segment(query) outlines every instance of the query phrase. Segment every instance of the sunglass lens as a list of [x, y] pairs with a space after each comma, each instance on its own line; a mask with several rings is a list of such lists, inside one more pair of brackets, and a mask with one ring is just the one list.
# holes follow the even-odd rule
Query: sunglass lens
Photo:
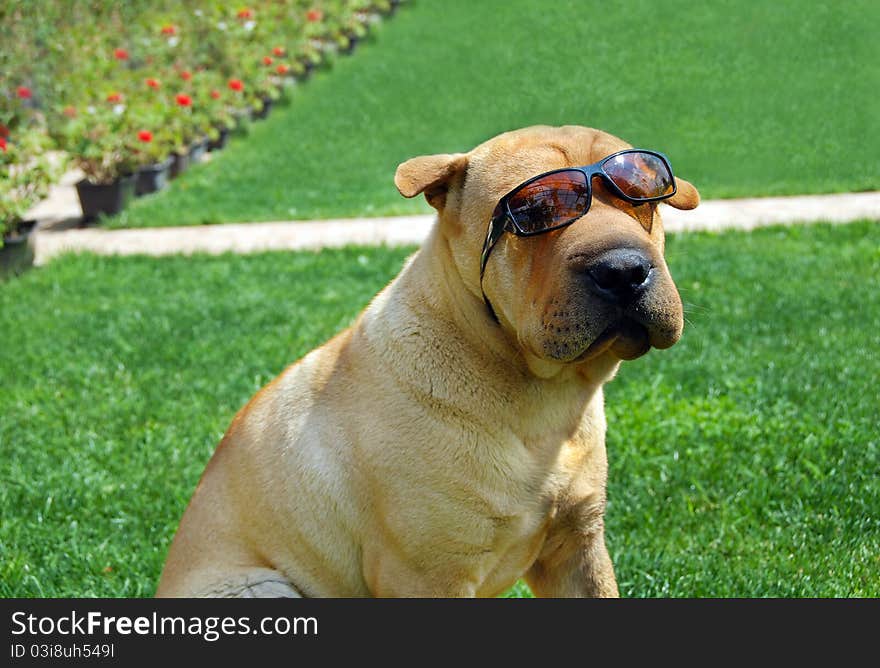
[[549, 174], [523, 186], [509, 198], [510, 211], [515, 221], [524, 232], [529, 233], [544, 231], [563, 224], [584, 214], [588, 208], [590, 199], [589, 187], [583, 172], [572, 170]]
[[625, 196], [635, 200], [654, 199], [665, 197], [674, 194], [674, 180], [668, 164], [659, 156], [645, 152], [628, 152], [611, 157], [603, 163], [602, 168], [604, 172]]

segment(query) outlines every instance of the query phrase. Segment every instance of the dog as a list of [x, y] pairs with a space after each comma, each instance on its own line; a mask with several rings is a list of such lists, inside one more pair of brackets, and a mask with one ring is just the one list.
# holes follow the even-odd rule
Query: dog
[[260, 391], [237, 413], [202, 475], [173, 540], [157, 591], [157, 596], [288, 597], [467, 597], [500, 595], [522, 576], [537, 597], [618, 596], [618, 590], [604, 535], [607, 469], [603, 388], [624, 361], [675, 344], [684, 329], [681, 301], [664, 259], [664, 236], [658, 201], [685, 210], [699, 205], [697, 188], [670, 173], [651, 185], [667, 163], [657, 155], [639, 154], [621, 139], [592, 128], [537, 126], [502, 134], [465, 153], [422, 156], [400, 164], [394, 182], [405, 198], [423, 194], [438, 216], [426, 241], [348, 329], [296, 362]]

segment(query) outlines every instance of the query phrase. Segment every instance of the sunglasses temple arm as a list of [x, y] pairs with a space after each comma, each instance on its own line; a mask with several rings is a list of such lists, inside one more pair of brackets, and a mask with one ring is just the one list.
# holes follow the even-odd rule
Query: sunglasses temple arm
[[480, 285], [483, 298], [489, 312], [490, 317], [497, 323], [499, 322], [498, 318], [483, 288], [483, 279], [486, 266], [491, 252], [506, 229], [507, 216], [503, 217], [493, 217], [489, 224], [487, 235], [484, 244], [481, 255], [480, 274]]

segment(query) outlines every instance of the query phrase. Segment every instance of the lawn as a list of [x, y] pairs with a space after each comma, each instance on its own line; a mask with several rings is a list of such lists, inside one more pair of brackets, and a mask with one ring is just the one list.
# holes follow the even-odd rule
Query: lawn
[[[841, 227], [819, 226], [670, 237], [667, 256], [687, 306], [689, 324], [679, 345], [627, 364], [607, 391], [610, 465], [608, 539], [624, 596], [880, 596], [880, 440], [877, 428], [877, 379], [880, 373], [880, 226], [866, 222]], [[346, 249], [320, 252], [160, 259], [68, 256], [0, 286], [0, 377], [0, 514], [0, 596], [151, 596], [173, 532], [205, 463], [237, 408], [282, 368], [344, 326], [400, 267], [408, 249]]]
[[110, 226], [143, 226], [405, 214], [428, 210], [421, 198], [410, 201], [399, 197], [392, 180], [397, 163], [415, 155], [466, 150], [499, 132], [532, 124], [581, 124], [605, 129], [635, 144], [666, 151], [678, 173], [697, 184], [706, 198], [848, 191], [880, 188], [880, 68], [867, 66], [880, 60], [880, 46], [873, 29], [880, 21], [880, 4], [864, 0], [843, 3], [797, 0], [693, 3], [685, 0], [606, 2], [508, 0], [504, 2], [418, 0], [378, 27], [374, 40], [294, 92], [291, 105], [253, 128], [247, 140], [236, 141], [213, 162], [191, 170], [165, 193], [139, 201]]

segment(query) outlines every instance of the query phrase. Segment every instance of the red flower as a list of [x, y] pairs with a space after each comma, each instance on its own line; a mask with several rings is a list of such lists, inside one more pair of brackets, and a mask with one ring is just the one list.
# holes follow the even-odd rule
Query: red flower
[[4, 137], [0, 136], [0, 149], [4, 152], [8, 151], [7, 150], [7, 141]]
[[161, 34], [166, 35], [175, 35], [177, 32], [177, 27], [173, 25], [169, 24], [161, 27]]
[[239, 79], [232, 79], [228, 81], [228, 86], [231, 90], [239, 92], [243, 90], [244, 86], [243, 82]]
[[283, 57], [285, 54], [285, 50], [282, 46], [277, 46], [272, 49], [274, 55], [278, 57]]
[[317, 22], [322, 20], [324, 16], [323, 11], [319, 9], [311, 9], [306, 13], [306, 17], [307, 21], [312, 22]]
[[17, 87], [17, 94], [19, 98], [24, 99], [32, 99], [32, 92], [29, 88], [24, 86]]
[[276, 69], [276, 71], [279, 75], [283, 75], [287, 73], [289, 69], [288, 65], [283, 64], [279, 64]]
[[128, 51], [122, 48], [118, 48], [114, 50], [114, 57], [118, 60], [128, 60], [129, 56]]
[[121, 103], [123, 99], [122, 93], [114, 92], [107, 96], [107, 102], [114, 103]]
[[178, 94], [175, 99], [178, 105], [185, 107], [190, 107], [192, 104], [192, 99], [189, 95], [183, 94]]
[[140, 130], [137, 135], [138, 139], [142, 142], [147, 143], [151, 142], [153, 138], [153, 134], [147, 130]]
[[188, 71], [185, 70], [180, 72], [180, 77], [184, 80], [189, 82], [192, 78], [192, 73]]
[[238, 11], [237, 16], [240, 19], [249, 19], [253, 18], [253, 10], [249, 8], [244, 8]]
[[220, 91], [216, 90], [212, 90], [209, 95], [214, 99], [220, 99], [221, 95]]
[[157, 79], [153, 78], [147, 78], [145, 81], [146, 85], [151, 88], [155, 89], [159, 89], [161, 84], [160, 83]]
[[77, 111], [75, 107], [71, 106], [67, 106], [62, 110], [63, 115], [69, 118], [75, 118], [77, 115]]
[[4, 125], [0, 124], [0, 138], [5, 138], [9, 136], [9, 128]]
[[264, 65], [268, 66], [272, 65], [273, 61], [273, 58], [269, 56], [264, 56], [266, 57], [263, 57], [262, 61]]

